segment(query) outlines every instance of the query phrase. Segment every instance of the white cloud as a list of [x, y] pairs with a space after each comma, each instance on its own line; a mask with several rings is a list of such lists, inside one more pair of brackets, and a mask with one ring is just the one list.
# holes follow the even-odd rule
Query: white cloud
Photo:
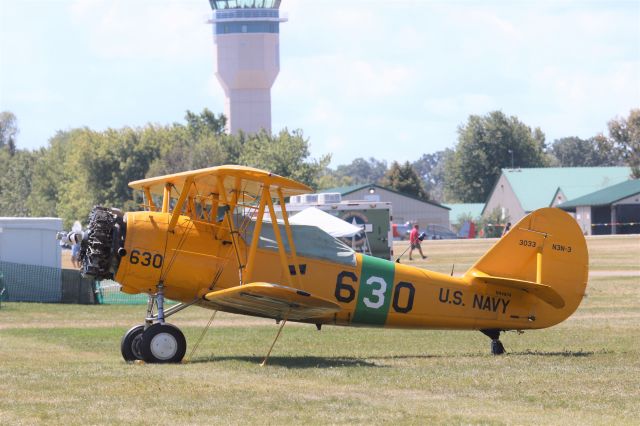
[[70, 4], [71, 16], [76, 25], [84, 27], [89, 39], [90, 45], [98, 55], [111, 59], [143, 57], [170, 60], [183, 60], [191, 56], [200, 55], [207, 49], [211, 50], [211, 26], [204, 23], [210, 8], [206, 2], [193, 3], [174, 0], [156, 1], [94, 0], [76, 0]]
[[342, 99], [362, 101], [369, 99], [391, 96], [399, 96], [406, 92], [415, 84], [416, 72], [408, 66], [391, 62], [375, 61], [369, 61], [338, 55], [325, 55], [321, 56], [311, 56], [297, 59], [293, 63], [289, 62], [278, 78], [275, 89], [285, 96], [299, 96], [303, 94], [307, 96], [326, 96], [335, 95]]
[[453, 115], [458, 116], [465, 116], [471, 114], [482, 114], [492, 110], [499, 109], [498, 101], [491, 96], [484, 94], [467, 93], [448, 97], [437, 97], [429, 98], [423, 102], [425, 112], [432, 117], [449, 117]]

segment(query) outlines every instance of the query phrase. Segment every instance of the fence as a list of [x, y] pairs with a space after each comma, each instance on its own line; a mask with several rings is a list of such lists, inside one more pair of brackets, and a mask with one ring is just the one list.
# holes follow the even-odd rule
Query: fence
[[[147, 304], [148, 298], [146, 294], [138, 294], [132, 295], [121, 292], [119, 284], [111, 280], [95, 281], [91, 278], [83, 278], [78, 270], [57, 268], [0, 261], [0, 302], [30, 302], [53, 303], [100, 304], [133, 305]], [[167, 299], [166, 303], [170, 304], [174, 302]]]
[[62, 270], [58, 268], [42, 266], [22, 264], [0, 261], [0, 274], [2, 272], [5, 291], [4, 300], [10, 302], [14, 301], [25, 302], [62, 302]]
[[1, 308], [4, 297], [6, 290], [4, 283], [4, 277], [2, 272], [0, 272], [0, 308]]

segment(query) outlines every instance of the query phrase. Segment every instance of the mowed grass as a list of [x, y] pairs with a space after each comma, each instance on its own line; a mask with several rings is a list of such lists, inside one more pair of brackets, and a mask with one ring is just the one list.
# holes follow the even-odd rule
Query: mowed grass
[[[591, 277], [586, 297], [576, 314], [556, 327], [522, 334], [508, 333], [502, 338], [508, 354], [498, 357], [490, 355], [488, 338], [477, 332], [418, 331], [325, 327], [319, 333], [313, 325], [287, 324], [266, 368], [259, 365], [278, 329], [273, 321], [219, 313], [190, 362], [179, 365], [125, 364], [119, 353], [120, 338], [128, 328], [141, 322], [145, 306], [89, 306], [5, 303], [0, 310], [0, 424], [390, 424], [637, 424], [640, 404], [640, 275], [628, 273], [640, 270], [640, 238], [601, 238], [588, 239], [592, 269], [609, 272]], [[430, 259], [415, 264], [449, 273], [453, 262], [459, 274], [490, 246], [490, 241], [438, 241], [424, 243]], [[170, 318], [184, 330], [191, 351], [211, 316], [211, 311], [193, 307]]]

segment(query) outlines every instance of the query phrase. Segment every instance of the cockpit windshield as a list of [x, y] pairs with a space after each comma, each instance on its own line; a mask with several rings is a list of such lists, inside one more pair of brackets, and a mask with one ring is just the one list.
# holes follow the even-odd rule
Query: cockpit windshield
[[[325, 232], [316, 226], [304, 225], [294, 225], [290, 225], [292, 233], [297, 255], [304, 257], [326, 260], [332, 262], [348, 265], [355, 266], [356, 262], [355, 251], [345, 244]], [[258, 247], [277, 251], [278, 247], [272, 224], [266, 220], [261, 227], [260, 237]], [[247, 228], [244, 237], [248, 245], [251, 242], [255, 225], [255, 221], [251, 221]], [[286, 237], [286, 231], [283, 224], [278, 224], [286, 251], [290, 252], [288, 241]]]

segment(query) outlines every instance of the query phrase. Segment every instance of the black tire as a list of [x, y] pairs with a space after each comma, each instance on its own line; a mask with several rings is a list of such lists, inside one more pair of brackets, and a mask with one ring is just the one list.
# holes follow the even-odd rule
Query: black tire
[[142, 354], [140, 349], [140, 345], [142, 340], [142, 335], [144, 331], [144, 325], [139, 325], [133, 327], [125, 333], [122, 339], [121, 344], [121, 353], [125, 361], [130, 362], [142, 359]]
[[176, 327], [170, 324], [164, 324], [156, 323], [143, 332], [140, 346], [143, 360], [148, 363], [177, 363], [181, 362], [186, 352], [186, 340], [182, 332]]
[[500, 340], [492, 340], [491, 345], [491, 350], [493, 355], [501, 355], [505, 353], [505, 350], [503, 345]]

